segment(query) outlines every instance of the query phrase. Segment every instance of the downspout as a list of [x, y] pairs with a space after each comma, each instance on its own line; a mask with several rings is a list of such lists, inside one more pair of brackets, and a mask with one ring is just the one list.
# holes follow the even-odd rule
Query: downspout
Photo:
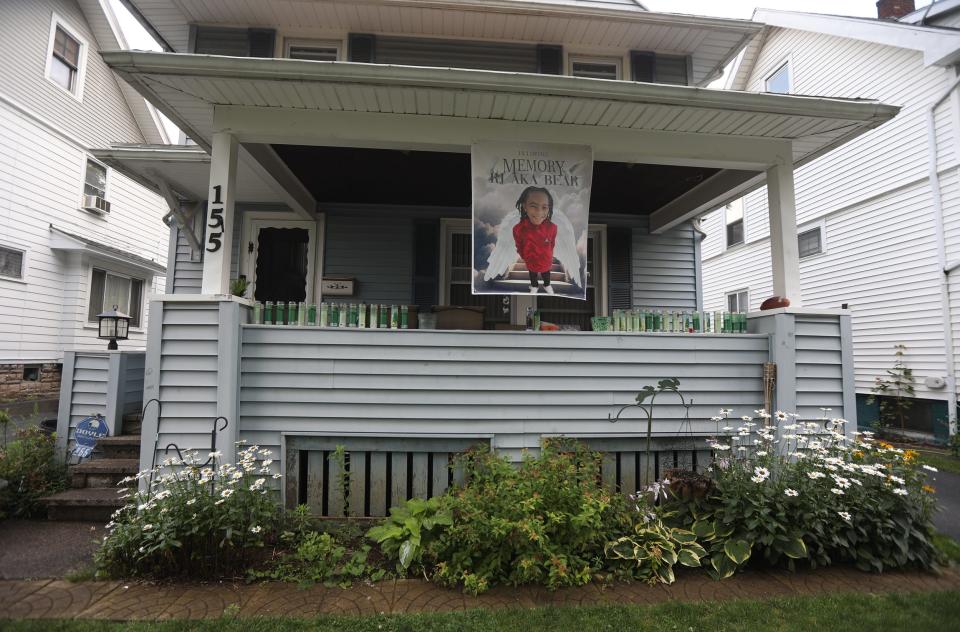
[[955, 364], [954, 343], [952, 331], [952, 318], [950, 306], [949, 273], [960, 264], [955, 263], [948, 267], [946, 260], [946, 250], [944, 228], [945, 221], [939, 175], [937, 168], [937, 144], [935, 122], [935, 109], [945, 101], [960, 84], [960, 77], [957, 77], [928, 108], [926, 112], [929, 180], [935, 215], [935, 234], [937, 246], [937, 263], [940, 280], [941, 309], [944, 326], [943, 336], [945, 345], [948, 404], [949, 435], [954, 435], [957, 430], [957, 390]]

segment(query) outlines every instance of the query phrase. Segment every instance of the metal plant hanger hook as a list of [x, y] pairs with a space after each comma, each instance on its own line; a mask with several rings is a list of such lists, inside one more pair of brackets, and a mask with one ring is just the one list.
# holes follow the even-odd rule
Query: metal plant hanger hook
[[684, 420], [681, 422], [680, 431], [686, 424], [688, 432], [692, 433], [689, 414], [690, 409], [693, 405], [693, 399], [687, 400], [679, 389], [679, 380], [675, 378], [666, 378], [659, 381], [656, 386], [647, 385], [643, 387], [636, 397], [636, 403], [623, 406], [614, 415], [608, 414], [608, 421], [615, 423], [619, 421], [624, 411], [633, 408], [639, 408], [646, 414], [647, 420], [646, 445], [645, 451], [649, 459], [652, 433], [652, 425], [655, 400], [658, 395], [669, 392], [675, 393], [680, 399], [681, 404], [685, 410]]

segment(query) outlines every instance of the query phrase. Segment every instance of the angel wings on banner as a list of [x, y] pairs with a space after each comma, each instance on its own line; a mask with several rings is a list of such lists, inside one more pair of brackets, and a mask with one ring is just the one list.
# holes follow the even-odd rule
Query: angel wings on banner
[[[514, 228], [522, 221], [519, 213], [512, 213], [503, 219], [498, 228], [496, 245], [487, 260], [487, 268], [483, 275], [484, 282], [503, 277], [508, 274], [515, 263], [521, 260], [514, 237]], [[553, 211], [551, 220], [557, 227], [556, 241], [553, 252], [553, 258], [559, 262], [570, 282], [579, 287], [583, 287], [581, 271], [581, 258], [577, 248], [577, 241], [572, 223], [562, 211], [558, 209]]]

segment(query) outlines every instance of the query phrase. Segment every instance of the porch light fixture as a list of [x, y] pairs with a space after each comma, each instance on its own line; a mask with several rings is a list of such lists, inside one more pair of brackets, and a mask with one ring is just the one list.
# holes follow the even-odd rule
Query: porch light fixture
[[127, 340], [128, 338], [130, 316], [118, 311], [118, 305], [114, 305], [112, 310], [98, 314], [99, 328], [98, 338], [109, 340], [108, 350], [118, 350], [117, 340]]

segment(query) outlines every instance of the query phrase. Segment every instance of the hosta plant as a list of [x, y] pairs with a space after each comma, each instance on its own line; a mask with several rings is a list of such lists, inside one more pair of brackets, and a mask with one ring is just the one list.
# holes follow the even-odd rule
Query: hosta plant
[[690, 531], [666, 526], [656, 517], [645, 523], [641, 522], [635, 525], [634, 532], [607, 543], [605, 547], [605, 554], [611, 565], [617, 566], [618, 576], [641, 580], [650, 584], [663, 583], [672, 584], [675, 580], [673, 568], [677, 563], [690, 567], [699, 567], [706, 551], [697, 541], [696, 535]]
[[383, 523], [374, 527], [368, 531], [367, 536], [379, 544], [384, 555], [397, 561], [399, 571], [406, 572], [413, 563], [420, 564], [424, 548], [441, 534], [445, 528], [453, 523], [451, 512], [441, 506], [441, 497], [435, 497], [427, 500], [413, 498], [400, 505], [390, 509], [390, 514]]

